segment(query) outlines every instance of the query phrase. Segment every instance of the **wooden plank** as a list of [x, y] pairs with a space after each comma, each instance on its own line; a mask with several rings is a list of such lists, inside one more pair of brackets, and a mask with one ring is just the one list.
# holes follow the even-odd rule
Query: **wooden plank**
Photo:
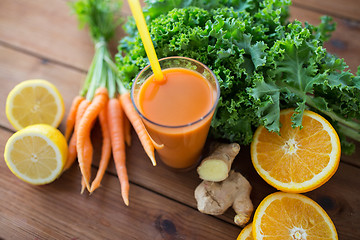
[[351, 154], [353, 155], [348, 155], [342, 154], [341, 159], [341, 161], [351, 164], [360, 168], [360, 142], [357, 142], [353, 141], [355, 145], [356, 149], [355, 153]]
[[[360, 173], [360, 169], [341, 162], [340, 167], [334, 176], [325, 184], [319, 188], [311, 192], [306, 194], [323, 206], [333, 220], [337, 228], [340, 238], [338, 239], [351, 239], [350, 237], [360, 236], [360, 228], [351, 228], [355, 225], [348, 225], [351, 222], [359, 226], [360, 218], [360, 205], [356, 203], [360, 201], [360, 188], [353, 189], [360, 184], [360, 179], [356, 176]], [[170, 171], [159, 161], [158, 167], [152, 167], [147, 157], [139, 148], [137, 139], [133, 139], [133, 146], [128, 149], [128, 166], [130, 179], [137, 184], [153, 190], [196, 208], [196, 202], [193, 195], [194, 190], [200, 181], [195, 170], [183, 173]], [[268, 185], [256, 172], [250, 160], [250, 152], [248, 147], [242, 147], [242, 148], [234, 163], [233, 168], [243, 174], [248, 180], [252, 186], [251, 198], [255, 207], [259, 204], [262, 199], [276, 190]], [[230, 222], [235, 214], [231, 208], [222, 218]], [[112, 163], [109, 168], [109, 171], [114, 172]], [[332, 203], [327, 207], [328, 202]]]
[[[6, 209], [0, 208], [1, 216], [7, 216], [0, 219], [0, 233], [8, 233], [5, 228], [13, 234], [13, 230], [19, 235], [30, 236], [25, 232], [30, 232], [37, 237], [43, 236], [45, 238], [59, 232], [70, 238], [81, 236], [88, 236], [85, 229], [92, 230], [111, 223], [117, 226], [123, 226], [122, 221], [133, 223], [129, 228], [136, 226], [143, 229], [137, 219], [141, 218], [141, 213], [136, 213], [124, 207], [122, 203], [117, 179], [112, 175], [106, 174], [102, 183], [103, 187], [98, 190], [90, 197], [78, 194], [80, 190], [80, 174], [77, 166], [74, 166], [58, 180], [52, 184], [40, 187], [33, 187], [19, 181], [9, 171], [2, 160], [0, 164], [0, 184], [4, 187], [0, 188], [0, 199], [2, 202], [12, 198], [10, 205], [6, 205]], [[157, 226], [157, 220], [159, 216], [174, 216], [178, 215], [160, 207], [164, 206], [178, 209], [182, 214], [183, 208], [159, 201], [158, 195], [143, 193], [142, 188], [138, 189], [137, 184], [195, 208], [196, 204], [193, 195], [194, 188], [200, 181], [194, 171], [183, 173], [168, 171], [160, 161], [158, 167], [152, 167], [145, 154], [141, 153], [137, 139], [132, 140], [133, 145], [128, 152], [128, 167], [130, 180], [137, 185], [131, 184], [130, 193], [131, 207], [138, 209], [138, 205], [144, 200], [153, 204], [158, 203], [158, 210], [162, 214], [157, 213], [150, 217], [151, 224], [147, 220], [144, 224]], [[311, 198], [318, 202], [328, 213], [333, 220], [338, 231], [340, 239], [355, 239], [360, 233], [359, 226], [360, 198], [360, 189], [355, 187], [360, 184], [358, 176], [360, 169], [341, 163], [338, 171], [330, 181], [323, 186], [307, 194]], [[250, 162], [249, 149], [243, 147], [234, 164], [234, 168], [239, 171], [249, 180], [253, 187], [251, 198], [256, 207], [264, 197], [275, 191], [264, 182], [256, 173]], [[87, 218], [86, 223], [82, 223], [77, 227], [65, 225], [69, 222], [82, 222], [77, 216], [81, 216], [86, 212], [98, 220]], [[0, 146], [2, 152], [4, 148], [4, 143], [11, 134], [0, 130], [2, 138]], [[124, 234], [119, 227], [115, 230], [110, 226], [105, 226], [108, 232]], [[50, 211], [50, 216], [37, 219], [39, 211]], [[184, 211], [184, 216], [197, 215], [207, 216], [193, 211]], [[233, 214], [231, 209], [224, 217], [231, 221]], [[29, 202], [37, 202], [39, 206], [29, 206]], [[176, 223], [176, 229], [184, 219], [179, 219]], [[111, 163], [109, 170], [114, 173], [114, 167]], [[48, 223], [48, 217], [57, 223]], [[157, 208], [146, 203], [147, 208]], [[208, 222], [211, 227], [216, 223]], [[163, 220], [171, 217], [162, 217]], [[112, 218], [117, 218], [114, 223]], [[72, 233], [66, 233], [65, 229]], [[101, 218], [97, 219], [99, 213]], [[150, 215], [147, 209], [146, 214]], [[236, 231], [232, 230], [235, 236]], [[71, 208], [76, 205], [76, 209]], [[19, 212], [24, 213], [19, 216]], [[169, 223], [165, 221], [163, 225]]]
[[[356, 203], [360, 200], [360, 189], [353, 189], [360, 184], [360, 179], [356, 176], [360, 173], [360, 169], [344, 163], [340, 163], [338, 170], [330, 180], [318, 189], [305, 194], [320, 204], [326, 210], [336, 226], [339, 234], [339, 239], [352, 239], [352, 237], [360, 236], [360, 228], [354, 228], [354, 224], [360, 226], [360, 205]], [[142, 149], [138, 140], [133, 133], [132, 145], [127, 151], [128, 170], [131, 181], [161, 194], [169, 197], [192, 207], [196, 209], [196, 203], [193, 193], [200, 180], [195, 170], [187, 172], [176, 172], [169, 170], [158, 158], [158, 166], [154, 167], [151, 165], [150, 161]], [[250, 160], [250, 154], [249, 147], [243, 147], [234, 162], [233, 169], [243, 174], [248, 180], [252, 186], [251, 198], [255, 207], [255, 209], [264, 197], [277, 190], [267, 184], [256, 172]], [[225, 214], [218, 217], [230, 223], [231, 223], [234, 216], [234, 211], [230, 208]], [[100, 139], [100, 133], [97, 128], [93, 132], [93, 139]], [[115, 174], [115, 169], [112, 162], [107, 170]], [[353, 159], [348, 156], [350, 160], [359, 162], [358, 154], [359, 149], [356, 154], [357, 158]], [[95, 159], [94, 165], [98, 165]], [[100, 156], [95, 156], [96, 160]]]
[[[153, 167], [145, 153], [142, 149], [137, 137], [133, 133], [132, 146], [127, 149], [127, 165], [131, 181], [161, 194], [169, 197], [192, 207], [196, 209], [196, 201], [194, 197], [194, 191], [197, 185], [201, 182], [195, 170], [187, 172], [178, 172], [169, 170], [158, 157], [158, 166]], [[356, 205], [356, 201], [360, 201], [360, 193], [353, 192], [353, 187], [360, 183], [357, 174], [360, 174], [360, 169], [344, 163], [340, 163], [340, 167], [332, 179], [319, 188], [311, 192], [306, 194], [323, 206], [326, 210], [330, 210], [329, 214], [336, 224], [342, 226], [338, 230], [340, 235], [346, 235], [348, 231], [343, 222], [351, 221], [355, 222], [360, 220], [360, 215], [356, 209], [348, 208], [343, 212], [339, 213], [338, 210], [333, 209], [326, 205], [329, 202], [338, 204], [337, 207], [341, 205]], [[255, 207], [259, 204], [262, 199], [276, 190], [267, 184], [256, 172], [250, 160], [250, 154], [249, 147], [243, 146], [241, 150], [234, 162], [233, 168], [243, 174], [248, 180], [252, 186], [251, 198]], [[360, 149], [352, 156], [348, 156], [341, 162], [360, 163], [359, 153]], [[230, 223], [233, 221], [234, 211], [230, 208], [225, 214], [218, 217]], [[93, 132], [93, 140], [101, 138], [100, 130], [96, 128]], [[108, 170], [114, 174], [116, 173], [113, 163], [110, 163]], [[95, 156], [94, 166], [98, 165], [99, 156]], [[339, 194], [332, 194], [333, 189], [339, 189]], [[353, 235], [360, 234], [360, 231]], [[359, 183], [353, 183], [354, 180]], [[349, 216], [352, 220], [348, 220]]]
[[[143, 152], [136, 137], [134, 137], [132, 147], [128, 149], [128, 166], [131, 181], [135, 183], [162, 194], [192, 207], [196, 205], [193, 195], [193, 191], [199, 182], [196, 172], [180, 173], [176, 173], [169, 171], [160, 163], [158, 167], [152, 167], [146, 156]], [[312, 192], [312, 196], [316, 196], [321, 193], [327, 194], [331, 194], [331, 198], [324, 201], [339, 204], [336, 213], [332, 213], [331, 217], [336, 220], [336, 227], [340, 225], [339, 234], [345, 238], [356, 237], [357, 232], [349, 228], [351, 222], [359, 223], [359, 210], [356, 201], [359, 201], [359, 194], [353, 186], [357, 186], [359, 183], [357, 179], [358, 170], [347, 165], [342, 164], [333, 179], [324, 186]], [[67, 105], [70, 102], [72, 97], [76, 95], [78, 89], [74, 89], [74, 82], [62, 82], [63, 80], [70, 81], [70, 77], [75, 75], [76, 71], [66, 69], [50, 62], [45, 66], [40, 65], [42, 59], [37, 59], [15, 51], [2, 47], [1, 72], [0, 70], [1, 83], [8, 84], [7, 79], [9, 76], [16, 81], [22, 80], [29, 75], [32, 71], [43, 76], [54, 76], [54, 83], [59, 84], [64, 90], [60, 91], [66, 96]], [[274, 191], [262, 180], [257, 175], [249, 161], [248, 154], [248, 150], [243, 150], [237, 161], [239, 165], [237, 167], [250, 181], [254, 188], [252, 195], [255, 204], [258, 204], [263, 197]], [[117, 189], [116, 180], [108, 180], [113, 178], [106, 174], [104, 185], [104, 195], [111, 193]], [[74, 176], [79, 178], [77, 168], [73, 167], [70, 172], [63, 176], [71, 175], [71, 171], [75, 171]], [[3, 102], [8, 90], [1, 89], [2, 97], [1, 102]], [[77, 184], [76, 193], [79, 189], [79, 181], [77, 180], [73, 183]], [[61, 186], [57, 186], [55, 191], [63, 191]], [[83, 212], [87, 212], [86, 208], [82, 208], [82, 212], [75, 212], [79, 215]], [[133, 193], [136, 197], [139, 192], [136, 188]], [[111, 164], [110, 171], [114, 173], [114, 168]], [[336, 194], [332, 195], [333, 188], [337, 190]], [[50, 50], [46, 50], [46, 54], [52, 55]], [[106, 186], [107, 181], [115, 183]], [[76, 203], [83, 204], [83, 198]], [[66, 194], [59, 199], [70, 197]], [[121, 201], [119, 195], [114, 200]], [[109, 200], [108, 204], [112, 206], [113, 202]], [[229, 217], [230, 221], [232, 213], [230, 210]], [[2, 115], [0, 120], [4, 121], [5, 119]], [[16, 67], [10, 67], [14, 62]], [[101, 193], [97, 191], [93, 196]], [[58, 181], [69, 181], [61, 179]], [[1, 166], [0, 170], [5, 169]], [[71, 185], [64, 183], [66, 186]]]
[[[78, 30], [76, 17], [70, 14], [69, 8], [64, 0], [53, 0], [50, 6], [46, 0], [27, 1], [25, 0], [2, 0], [0, 10], [0, 40], [6, 43], [32, 53], [48, 57], [53, 60], [85, 70], [87, 70], [93, 54], [93, 45], [91, 41], [87, 30]], [[330, 44], [326, 45], [329, 51], [345, 59], [355, 73], [356, 67], [360, 64], [359, 57], [360, 59], [359, 48], [360, 28], [359, 24], [344, 20], [336, 19], [339, 25]], [[291, 9], [292, 15], [300, 20], [315, 23], [319, 22], [318, 18], [323, 14], [292, 6]], [[116, 53], [116, 43], [124, 34], [120, 28], [111, 46], [113, 53]], [[125, 0], [122, 15], [129, 16], [129, 9]], [[352, 1], [348, 8], [356, 9], [356, 0], [346, 0]], [[333, 0], [332, 2], [339, 2], [340, 5], [346, 5], [342, 2]]]
[[339, 239], [360, 239], [360, 206], [359, 202], [360, 192], [360, 188], [354, 186], [358, 186], [358, 177], [356, 177], [359, 173], [359, 169], [345, 164], [340, 164], [338, 171], [336, 173], [326, 184], [319, 188], [306, 194], [308, 196], [321, 205], [331, 218], [338, 232]]
[[[335, 16], [334, 20], [337, 24], [336, 30], [333, 34], [329, 42], [325, 43], [325, 47], [329, 52], [334, 54], [339, 57], [344, 58], [353, 73], [357, 72], [357, 68], [360, 64], [360, 42], [353, 39], [359, 39], [360, 35], [360, 24], [344, 19], [336, 18]], [[318, 25], [320, 22], [320, 18], [323, 14], [313, 11], [296, 7], [296, 4], [290, 8], [291, 15], [290, 18], [292, 20], [298, 20], [303, 22], [307, 21], [311, 24]], [[344, 154], [342, 157], [342, 161], [350, 163], [357, 166], [360, 166], [360, 150], [357, 150], [354, 154], [349, 156]], [[357, 5], [351, 0], [343, 1], [325, 1], [334, 4], [345, 5], [347, 10], [355, 8], [351, 7]], [[311, 4], [315, 4], [315, 1], [321, 7], [327, 5], [321, 0], [317, 1], [307, 0], [302, 1], [302, 3], [309, 4], [311, 1]], [[360, 149], [360, 145], [359, 142], [355, 142], [357, 149]], [[293, 1], [296, 3], [299, 1]], [[348, 2], [348, 5], [345, 4]]]
[[359, 11], [360, 9], [360, 2], [357, 0], [340, 0], [342, 1], [336, 0], [292, 0], [293, 4], [296, 6], [313, 10], [326, 14], [335, 16], [346, 19], [352, 19], [358, 21], [360, 21]]
[[[5, 47], [0, 47], [0, 80], [4, 83], [4, 87], [0, 89], [1, 102], [5, 103], [5, 99], [8, 92], [17, 83], [27, 78], [38, 77], [44, 78], [52, 81], [60, 90], [64, 97], [65, 103], [68, 108], [72, 99], [77, 93], [78, 85], [80, 88], [80, 83], [85, 75], [74, 70], [49, 62], [9, 49]], [[196, 208], [196, 203], [193, 194], [194, 189], [200, 181], [194, 171], [186, 173], [176, 173], [169, 171], [159, 162], [160, 167], [154, 168], [143, 151], [137, 139], [133, 133], [133, 146], [128, 149], [129, 172], [130, 178], [133, 182], [147, 187], [162, 194], [168, 195], [176, 200]], [[2, 105], [1, 116], [0, 120], [2, 125], [11, 128], [5, 117], [4, 110], [4, 105]], [[234, 214], [231, 209], [225, 217], [227, 221], [232, 222], [232, 218]], [[266, 187], [260, 190], [266, 193], [270, 193], [272, 189]], [[115, 174], [114, 166], [111, 163], [110, 171]], [[99, 132], [95, 135], [95, 139], [99, 139], [101, 136]], [[169, 183], [175, 187], [169, 189]], [[358, 156], [354, 161], [360, 162]], [[262, 199], [263, 195], [254, 199]], [[246, 170], [242, 174], [247, 175]], [[250, 175], [257, 173], [253, 171]], [[255, 178], [254, 182], [259, 181]], [[63, 124], [60, 128], [63, 130]]]
[[[360, 41], [357, 40], [360, 39], [360, 23], [354, 23], [350, 21], [338, 18], [334, 18], [334, 20], [337, 24], [336, 30], [333, 34], [331, 39], [325, 44], [325, 48], [331, 53], [336, 55], [341, 58], [344, 58], [346, 63], [349, 65], [352, 72], [356, 74], [357, 68], [360, 64]], [[290, 8], [291, 15], [290, 19], [293, 20], [295, 19], [304, 22], [306, 21], [317, 26], [320, 22], [320, 18], [323, 14], [308, 10], [295, 7]], [[338, 1], [340, 5], [343, 2]]]
[[[1, 85], [0, 92], [0, 100], [1, 104], [0, 113], [0, 126], [15, 130], [8, 121], [5, 112], [5, 104], [7, 96], [13, 87], [24, 80], [33, 79], [38, 79], [38, 78], [47, 80], [55, 85], [58, 89], [63, 97], [65, 105], [65, 110], [68, 111], [70, 107], [73, 97], [77, 95], [85, 78], [85, 74], [76, 70], [67, 68], [49, 61], [46, 59], [39, 58], [5, 47], [0, 44], [0, 81]], [[59, 129], [63, 130], [64, 125], [62, 124]]]
[[[133, 133], [132, 147], [128, 148], [128, 167], [130, 179], [132, 182], [162, 194], [192, 207], [196, 209], [196, 203], [193, 194], [194, 189], [200, 182], [195, 171], [183, 173], [170, 171], [159, 161], [159, 167], [153, 167], [142, 149], [138, 140]], [[341, 195], [319, 198], [321, 201], [337, 203], [337, 207], [344, 205], [348, 206], [345, 211], [339, 215], [339, 210], [336, 210], [331, 216], [337, 226], [349, 226], [342, 221], [356, 221], [360, 220], [356, 209], [352, 209], [347, 205], [355, 204], [359, 199], [360, 194], [353, 192], [353, 186], [360, 182], [354, 182], [357, 178], [357, 172], [349, 174], [352, 168], [346, 165], [342, 164], [338, 172], [334, 177], [340, 176], [341, 181], [339, 182], [332, 180], [322, 187], [312, 192], [316, 196], [327, 196], [326, 193], [334, 191], [333, 188], [340, 189]], [[268, 186], [257, 174], [250, 163], [248, 154], [249, 152], [247, 148], [243, 148], [235, 164], [235, 168], [247, 177], [253, 186], [252, 196], [255, 206], [268, 194], [276, 190]], [[69, 174], [75, 175], [76, 181], [71, 181], [73, 191], [77, 193], [80, 187], [79, 178], [79, 172], [77, 167], [74, 165]], [[107, 195], [120, 187], [116, 183], [107, 188], [96, 191], [92, 196], [103, 195]], [[234, 214], [231, 209], [222, 218], [231, 223]], [[95, 128], [93, 135], [93, 140], [100, 138], [99, 128]], [[97, 162], [99, 151], [99, 140], [96, 145], [95, 166]], [[139, 195], [131, 186], [131, 203], [133, 200], [133, 196]], [[112, 162], [109, 167], [109, 172], [116, 173]], [[103, 184], [107, 183], [112, 176], [106, 175]], [[339, 233], [344, 234], [348, 231], [338, 228]], [[64, 198], [71, 197], [72, 192], [67, 195], [63, 195]], [[84, 204], [80, 201], [88, 201], [82, 198], [77, 204]], [[56, 186], [52, 191], [58, 191]], [[118, 201], [122, 202], [119, 195]]]
[[58, 61], [83, 69], [87, 69], [94, 53], [93, 45], [87, 30], [80, 31], [78, 28], [78, 23], [74, 15], [70, 14], [70, 9], [66, 1], [60, 0], [53, 0], [50, 5], [47, 0], [25, 1], [27, 0], [2, 0], [0, 10], [0, 40], [19, 48], [41, 56], [45, 56]]
[[[168, 220], [175, 224], [178, 233], [183, 222], [188, 222], [187, 215], [190, 219], [189, 226], [205, 221], [196, 218], [209, 217], [208, 223], [212, 230], [224, 222], [211, 222], [214, 218], [198, 213], [194, 210], [183, 209], [183, 205], [178, 206], [172, 201], [164, 200], [156, 194], [148, 193], [137, 185], [141, 185], [151, 189], [155, 189], [166, 196], [181, 201], [187, 202], [192, 201], [191, 207], [195, 207], [193, 197], [193, 188], [199, 181], [194, 171], [186, 173], [176, 173], [164, 168], [160, 162], [158, 167], [153, 167], [143, 162], [148, 160], [144, 154], [135, 155], [130, 150], [128, 161], [130, 178], [136, 185], [131, 184], [130, 197], [131, 205], [130, 210], [122, 205], [117, 178], [112, 175], [105, 175], [101, 188], [89, 197], [79, 194], [80, 186], [80, 174], [78, 168], [74, 166], [58, 180], [52, 184], [40, 187], [34, 187], [24, 183], [15, 178], [6, 167], [3, 160], [0, 161], [0, 183], [2, 187], [0, 191], [0, 200], [8, 203], [0, 208], [0, 237], [11, 236], [15, 233], [25, 238], [34, 237], [46, 239], [50, 236], [59, 237], [56, 239], [82, 237], [99, 237], [104, 238], [116, 233], [128, 240], [128, 233], [143, 237], [145, 233], [151, 235], [159, 225], [165, 228], [170, 224]], [[355, 187], [359, 185], [359, 170], [346, 164], [341, 164], [338, 171], [331, 180], [322, 187], [306, 194], [323, 206], [333, 220], [338, 231], [340, 239], [355, 239], [360, 233], [359, 227], [360, 189]], [[240, 154], [235, 163], [235, 169], [243, 173], [249, 180], [253, 186], [252, 197], [255, 207], [267, 195], [276, 190], [267, 185], [257, 174], [250, 163], [247, 149], [242, 149]], [[2, 138], [0, 144], [1, 151], [3, 151], [5, 142], [11, 133], [0, 130]], [[229, 231], [236, 237], [237, 229], [228, 230], [222, 226], [215, 231]], [[140, 153], [134, 138], [132, 150]], [[131, 229], [125, 232], [120, 226]], [[143, 218], [142, 213], [146, 213], [147, 217]], [[221, 235], [221, 239], [229, 239], [226, 237]], [[133, 230], [135, 225], [138, 231]], [[163, 220], [160, 225], [159, 218]], [[113, 165], [109, 168], [112, 172]], [[189, 231], [186, 226], [185, 232]], [[144, 165], [149, 167], [144, 169]], [[187, 186], [191, 182], [191, 187]]]
[[[75, 15], [71, 13], [71, 9], [68, 5], [69, 0], [53, 0], [50, 5], [47, 0], [37, 0], [33, 1], [19, 0], [2, 0], [0, 4], [0, 40], [25, 51], [42, 57], [46, 56], [52, 60], [56, 61], [79, 68], [87, 71], [94, 53], [94, 46], [92, 42], [87, 28], [81, 30], [78, 27], [78, 22]], [[117, 42], [124, 34], [122, 28], [118, 28], [115, 39], [111, 43], [111, 49], [115, 54], [117, 47]], [[121, 13], [125, 20], [130, 11], [127, 3], [124, 0], [124, 4]]]
[[[339, 239], [358, 239], [360, 235], [360, 230], [354, 230], [360, 227], [359, 218], [360, 220], [360, 206], [358, 202], [360, 199], [360, 188], [354, 189], [353, 186], [357, 186], [360, 182], [356, 175], [360, 173], [359, 168], [351, 166], [347, 164], [341, 163], [334, 176], [326, 183], [322, 186], [310, 192], [304, 194], [320, 204], [328, 214], [333, 221], [337, 229], [339, 235]], [[251, 197], [256, 208], [261, 200], [271, 193], [277, 191], [268, 185], [256, 172], [250, 161], [250, 154], [249, 148], [242, 148], [240, 153], [234, 163], [234, 169], [242, 173], [250, 182], [253, 188]]]
[[[0, 239], [143, 239], [235, 239], [241, 229], [236, 226], [224, 222], [213, 217], [202, 214], [195, 210], [138, 186], [131, 184], [130, 189], [130, 206], [126, 207], [122, 202], [119, 183], [116, 176], [106, 174], [101, 187], [90, 196], [86, 194], [80, 195], [80, 174], [77, 168], [73, 168], [64, 174], [59, 179], [52, 183], [44, 186], [32, 186], [17, 179], [6, 166], [2, 156], [0, 166], [0, 220]], [[0, 129], [0, 153], [3, 157], [4, 146], [11, 133]]]

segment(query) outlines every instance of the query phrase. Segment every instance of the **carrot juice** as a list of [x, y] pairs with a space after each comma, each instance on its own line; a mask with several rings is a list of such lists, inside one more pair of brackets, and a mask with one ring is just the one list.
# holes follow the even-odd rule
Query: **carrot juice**
[[[148, 132], [155, 143], [155, 147], [162, 161], [170, 167], [177, 169], [186, 169], [195, 165], [200, 158], [204, 144], [206, 140], [211, 121], [218, 98], [218, 86], [216, 80], [210, 70], [206, 69], [210, 74], [199, 73], [199, 69], [194, 70], [176, 66], [168, 68], [161, 67], [164, 76], [164, 80], [158, 82], [153, 75], [147, 76], [133, 95], [133, 100], [137, 109], [141, 116]], [[211, 81], [213, 78], [215, 82]]]

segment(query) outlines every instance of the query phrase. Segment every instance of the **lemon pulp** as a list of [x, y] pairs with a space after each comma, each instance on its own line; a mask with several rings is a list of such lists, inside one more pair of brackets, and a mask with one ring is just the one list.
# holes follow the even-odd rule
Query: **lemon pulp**
[[25, 128], [17, 132], [10, 137], [5, 147], [4, 157], [8, 167], [16, 176], [26, 182], [37, 185], [49, 183], [55, 180], [61, 173], [67, 157], [67, 143], [60, 131], [46, 124], [36, 124]]
[[61, 95], [55, 86], [46, 80], [35, 79], [24, 81], [15, 86], [10, 92], [7, 98], [6, 105], [6, 115], [9, 121], [17, 131], [27, 126], [41, 123], [50, 125], [54, 127], [58, 127], [63, 117], [65, 110], [63, 100]]

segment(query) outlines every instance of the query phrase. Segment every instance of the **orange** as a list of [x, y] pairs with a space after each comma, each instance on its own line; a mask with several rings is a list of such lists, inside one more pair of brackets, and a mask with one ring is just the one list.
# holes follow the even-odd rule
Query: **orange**
[[261, 125], [256, 131], [251, 146], [251, 158], [254, 166], [259, 175], [268, 183], [279, 190], [286, 192], [301, 193], [309, 191], [319, 187], [330, 179], [336, 171], [340, 160], [341, 150], [339, 137], [334, 129], [328, 121], [318, 114], [311, 111], [304, 111], [302, 124], [303, 128], [292, 128], [291, 117], [294, 113], [293, 109], [287, 109], [280, 112], [280, 124], [281, 122], [280, 134], [274, 132], [270, 132]]
[[251, 223], [247, 225], [240, 233], [237, 238], [237, 240], [254, 240], [253, 236], [252, 227], [252, 223]]
[[277, 192], [266, 197], [259, 205], [254, 215], [253, 226], [253, 235], [254, 239], [263, 240], [334, 240], [339, 239], [334, 225], [327, 213], [315, 202], [311, 199], [300, 194]]

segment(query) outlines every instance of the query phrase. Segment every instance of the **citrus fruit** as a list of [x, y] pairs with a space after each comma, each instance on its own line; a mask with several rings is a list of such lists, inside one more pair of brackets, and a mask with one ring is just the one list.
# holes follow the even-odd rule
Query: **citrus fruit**
[[263, 240], [320, 240], [334, 240], [338, 239], [337, 233], [334, 225], [332, 221], [325, 211], [313, 200], [301, 194], [293, 193], [276, 192], [266, 197], [259, 205], [254, 214], [253, 227], [253, 233], [254, 239]]
[[251, 223], [247, 225], [240, 233], [237, 238], [237, 240], [254, 240], [253, 236], [252, 227], [252, 223]]
[[291, 116], [294, 112], [291, 108], [280, 112], [280, 124], [281, 122], [280, 134], [274, 132], [270, 132], [261, 125], [255, 132], [251, 148], [251, 158], [254, 166], [259, 175], [268, 183], [279, 190], [289, 192], [300, 193], [310, 191], [320, 186], [329, 180], [337, 170], [340, 160], [341, 150], [339, 137], [334, 129], [328, 121], [318, 114], [311, 111], [304, 111], [302, 124], [303, 128], [292, 128]]
[[8, 95], [6, 102], [6, 115], [9, 121], [17, 131], [29, 125], [42, 123], [50, 125], [56, 128], [58, 127], [63, 117], [65, 110], [63, 100], [61, 95], [55, 86], [49, 82], [45, 80], [34, 79], [21, 82], [12, 89]]
[[9, 169], [19, 178], [26, 182], [36, 185], [46, 184], [52, 182], [61, 174], [68, 153], [67, 144], [65, 138], [60, 131], [46, 124], [35, 124], [27, 127], [13, 134], [8, 140], [5, 147], [4, 158]]

